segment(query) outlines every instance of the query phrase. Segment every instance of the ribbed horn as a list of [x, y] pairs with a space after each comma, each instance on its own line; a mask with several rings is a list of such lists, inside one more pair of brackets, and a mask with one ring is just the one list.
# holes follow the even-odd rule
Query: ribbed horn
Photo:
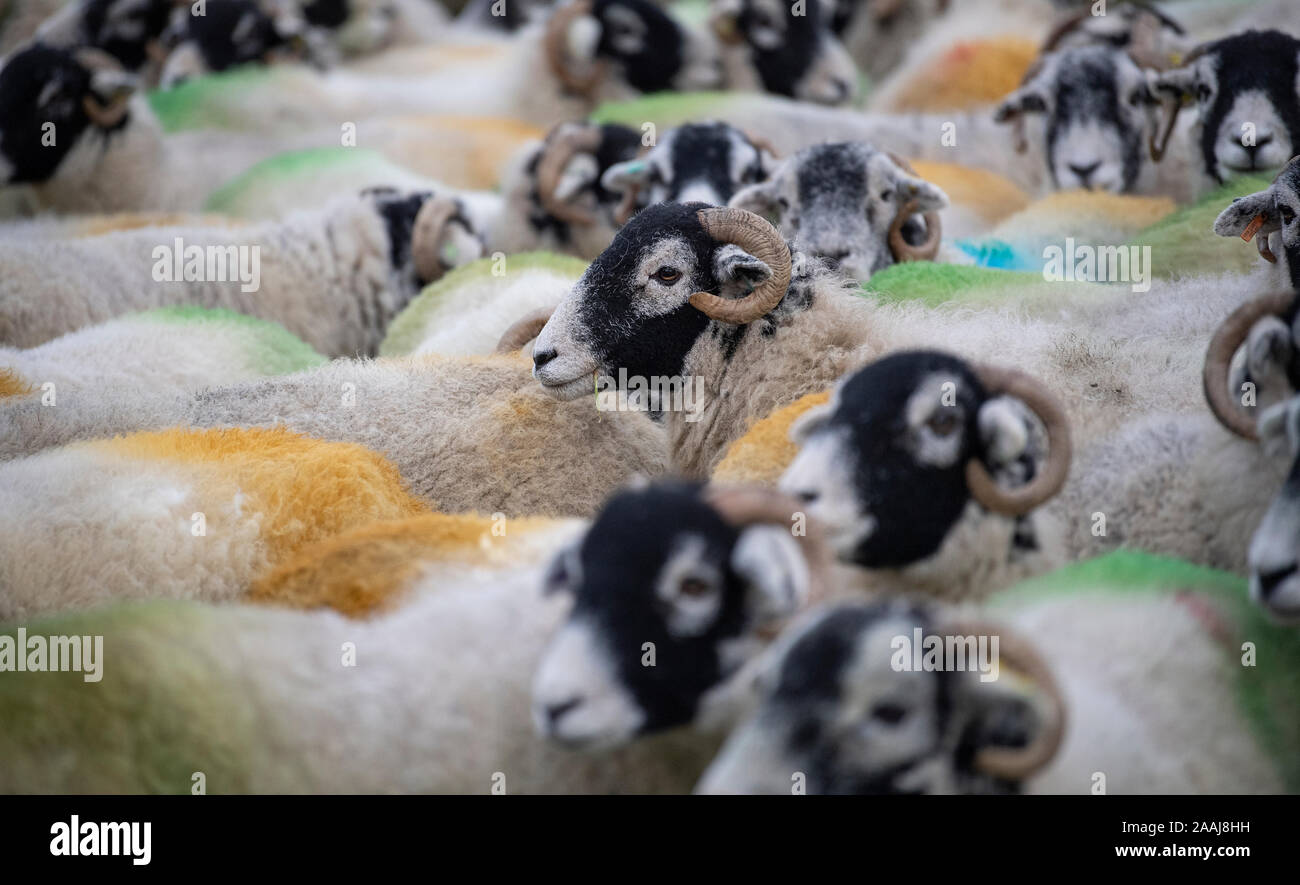
[[[927, 239], [918, 245], [909, 244], [903, 236], [902, 230], [907, 220], [918, 211], [918, 207], [915, 201], [908, 201], [901, 205], [892, 223], [888, 235], [888, 243], [892, 254], [896, 262], [924, 260], [933, 260], [938, 252], [942, 237], [942, 226], [939, 214], [933, 211], [924, 213], [923, 218], [926, 225]], [[907, 173], [915, 177], [919, 177], [909, 162], [891, 152], [887, 154], [897, 166]]]
[[936, 631], [936, 635], [971, 636], [998, 636], [999, 669], [1009, 668], [1028, 676], [1042, 691], [1048, 702], [1047, 718], [1037, 738], [1024, 747], [985, 747], [976, 752], [973, 763], [977, 770], [1003, 779], [1021, 781], [1045, 767], [1055, 756], [1064, 737], [1068, 715], [1065, 699], [1047, 663], [1028, 640], [1000, 625], [960, 619], [946, 624]]
[[441, 254], [442, 241], [445, 235], [447, 226], [458, 213], [458, 208], [454, 200], [434, 195], [425, 200], [414, 221], [411, 237], [411, 256], [420, 281], [427, 283], [439, 279], [446, 270]]
[[566, 167], [575, 156], [581, 153], [595, 153], [600, 145], [602, 136], [598, 128], [584, 127], [555, 134], [544, 142], [537, 168], [537, 185], [539, 202], [550, 215], [572, 225], [587, 226], [596, 223], [596, 218], [592, 213], [571, 204], [557, 196], [556, 192]]
[[[1161, 103], [1162, 109], [1161, 118], [1149, 141], [1149, 152], [1153, 162], [1160, 162], [1164, 156], [1182, 107], [1183, 97], [1181, 94], [1171, 99], [1164, 99]], [[1205, 54], [1207, 46], [1203, 43], [1190, 52], [1179, 67], [1185, 67]]]
[[789, 249], [780, 235], [768, 222], [756, 214], [737, 208], [706, 208], [698, 211], [697, 216], [704, 229], [716, 242], [735, 244], [768, 265], [773, 275], [741, 299], [728, 299], [703, 291], [692, 294], [689, 300], [692, 305], [711, 318], [723, 322], [740, 325], [754, 321], [771, 311], [784, 297], [791, 278], [791, 261]]
[[574, 0], [574, 2], [556, 9], [547, 23], [543, 38], [543, 50], [551, 70], [567, 89], [583, 97], [590, 98], [595, 88], [607, 74], [609, 65], [605, 59], [596, 60], [585, 77], [577, 75], [570, 66], [566, 47], [568, 31], [573, 22], [592, 11], [592, 0]]
[[554, 311], [555, 307], [546, 307], [533, 310], [518, 320], [505, 330], [494, 349], [497, 354], [507, 354], [516, 352], [526, 344], [536, 338], [549, 320]]
[[1231, 361], [1238, 348], [1246, 339], [1255, 323], [1265, 316], [1283, 316], [1293, 304], [1296, 294], [1289, 292], [1279, 292], [1254, 298], [1234, 310], [1217, 329], [1208, 344], [1202, 375], [1204, 395], [1212, 413], [1225, 428], [1241, 437], [1254, 441], [1258, 439], [1255, 422], [1238, 404], [1234, 394], [1228, 390], [1228, 380]]
[[1072, 452], [1068, 420], [1056, 397], [1038, 380], [1023, 372], [998, 367], [978, 366], [976, 372], [989, 397], [1006, 395], [1018, 398], [1035, 413], [1042, 422], [1047, 433], [1048, 447], [1047, 458], [1040, 473], [1028, 483], [1015, 489], [1004, 489], [998, 484], [978, 457], [972, 457], [967, 465], [966, 478], [972, 497], [988, 510], [1006, 516], [1019, 516], [1028, 513], [1055, 495], [1063, 486], [1068, 476]]
[[[111, 99], [107, 104], [103, 104], [93, 93], [83, 96], [82, 107], [90, 121], [98, 127], [104, 129], [110, 129], [117, 126], [126, 115], [130, 99], [130, 92], [126, 91]], [[81, 47], [73, 53], [75, 60], [84, 68], [92, 72], [98, 70], [124, 72], [124, 68], [115, 57], [102, 50], [92, 47]]]

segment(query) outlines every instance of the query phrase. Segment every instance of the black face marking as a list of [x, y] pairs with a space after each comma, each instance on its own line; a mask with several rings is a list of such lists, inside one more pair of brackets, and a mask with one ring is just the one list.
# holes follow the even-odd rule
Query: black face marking
[[[701, 696], [727, 676], [719, 649], [726, 639], [740, 636], [746, 630], [745, 599], [746, 585], [728, 566], [740, 533], [700, 499], [700, 486], [665, 482], [642, 490], [620, 492], [609, 499], [585, 536], [579, 551], [581, 581], [575, 589], [571, 619], [592, 624], [617, 668], [619, 680], [646, 715], [641, 732], [653, 732], [693, 720]], [[685, 637], [669, 632], [656, 586], [662, 569], [680, 548], [683, 539], [704, 542], [702, 558], [716, 568], [721, 576], [721, 606], [712, 624], [699, 635]], [[642, 666], [643, 643], [655, 643], [656, 667]]]
[[857, 145], [851, 144], [822, 144], [808, 149], [800, 163], [796, 179], [799, 201], [805, 212], [818, 211], [817, 207], [824, 207], [830, 212], [855, 211], [867, 198], [867, 169]]
[[[794, 15], [792, 7], [785, 3], [757, 5], [751, 0], [745, 0], [738, 22], [742, 34], [751, 48], [751, 58], [766, 91], [790, 97], [794, 96], [796, 88], [812, 67], [822, 47], [822, 41], [829, 30], [829, 23], [824, 20], [820, 0], [806, 3], [803, 15]], [[783, 35], [779, 45], [771, 47], [761, 46], [755, 39], [756, 32], [773, 28]], [[782, 17], [775, 23], [769, 19], [774, 12]]]
[[[594, 155], [597, 167], [595, 179], [589, 186], [599, 205], [609, 208], [616, 206], [622, 199], [622, 194], [607, 190], [601, 183], [601, 178], [606, 170], [614, 164], [635, 158], [640, 148], [640, 132], [618, 124], [604, 124], [599, 127], [601, 138]], [[539, 235], [550, 234], [559, 244], [568, 244], [572, 239], [572, 233], [569, 223], [552, 215], [542, 205], [536, 185], [537, 170], [542, 156], [540, 151], [530, 157], [525, 167], [527, 176], [532, 185], [528, 194], [529, 204], [528, 221], [531, 228]]]
[[1116, 71], [1117, 57], [1111, 50], [1090, 47], [1066, 51], [1061, 54], [1060, 68], [1054, 79], [1055, 103], [1048, 120], [1047, 133], [1049, 165], [1054, 185], [1059, 186], [1054, 159], [1061, 139], [1068, 134], [1068, 125], [1092, 121], [1119, 134], [1122, 168], [1122, 190], [1127, 191], [1132, 188], [1141, 170], [1144, 130], [1121, 114], [1120, 107], [1125, 98], [1121, 95]]
[[[687, 185], [704, 182], [715, 191], [724, 205], [741, 186], [761, 180], [762, 176], [761, 160], [758, 151], [743, 133], [722, 122], [684, 124], [674, 131], [670, 151], [670, 162], [673, 178], [668, 184], [669, 191], [667, 201], [678, 201]], [[743, 181], [736, 181], [733, 176], [733, 151], [737, 146], [737, 136], [747, 146], [753, 158], [741, 174]]]
[[182, 40], [191, 40], [196, 44], [208, 69], [215, 72], [223, 71], [238, 65], [262, 60], [271, 50], [285, 45], [286, 41], [278, 34], [272, 21], [252, 0], [208, 0], [206, 16], [186, 15]]
[[81, 18], [79, 30], [82, 44], [100, 49], [115, 57], [127, 70], [138, 71], [148, 60], [148, 43], [161, 35], [167, 26], [173, 6], [168, 0], [85, 0], [80, 7]]
[[313, 25], [332, 29], [340, 27], [348, 20], [350, 13], [350, 5], [348, 0], [313, 0], [302, 7], [302, 11], [306, 21]]
[[[34, 183], [46, 181], [54, 175], [65, 156], [92, 126], [83, 107], [83, 99], [92, 94], [90, 73], [77, 62], [69, 51], [36, 44], [11, 56], [0, 72], [0, 156], [13, 168], [8, 183]], [[46, 123], [53, 124], [56, 137], [53, 145], [41, 144]], [[126, 126], [129, 114], [112, 131]]]
[[594, 260], [580, 281], [586, 291], [578, 309], [579, 320], [594, 344], [595, 355], [607, 369], [626, 368], [628, 374], [645, 377], [681, 375], [686, 355], [711, 321], [688, 303], [660, 316], [642, 317], [634, 311], [629, 295], [637, 290], [640, 263], [645, 252], [663, 233], [682, 237], [695, 256], [695, 267], [679, 269], [690, 274], [690, 291], [708, 291], [720, 295], [720, 284], [713, 271], [713, 254], [719, 245], [702, 229], [696, 214], [706, 204], [659, 203], [643, 210], [618, 232], [610, 246]]
[[[613, 60], [621, 66], [626, 82], [639, 91], [649, 93], [671, 89], [674, 80], [682, 69], [684, 61], [683, 52], [686, 38], [679, 26], [664, 12], [648, 0], [594, 0], [591, 14], [601, 22], [601, 34], [596, 50], [598, 56]], [[634, 51], [619, 48], [617, 38], [621, 25], [610, 13], [615, 8], [635, 14], [645, 26], [640, 48]]]
[[[946, 354], [929, 351], [912, 351], [889, 355], [855, 373], [840, 389], [837, 407], [828, 420], [828, 427], [847, 435], [849, 451], [855, 455], [853, 473], [858, 499], [876, 522], [875, 530], [856, 547], [851, 560], [867, 568], [901, 567], [935, 554], [970, 499], [965, 477], [966, 462], [974, 455], [982, 455], [977, 428], [977, 412], [987, 398], [983, 385], [963, 361]], [[922, 381], [939, 371], [953, 378], [956, 384], [953, 406], [965, 430], [958, 457], [947, 467], [919, 464], [908, 443], [907, 403]]]
[[1203, 113], [1200, 147], [1206, 172], [1219, 182], [1223, 180], [1218, 171], [1217, 137], [1224, 121], [1238, 96], [1248, 91], [1258, 91], [1266, 95], [1286, 129], [1293, 147], [1300, 146], [1300, 99], [1296, 87], [1300, 41], [1278, 31], [1249, 31], [1222, 39], [1210, 45], [1206, 53], [1216, 59], [1218, 90], [1209, 109]]

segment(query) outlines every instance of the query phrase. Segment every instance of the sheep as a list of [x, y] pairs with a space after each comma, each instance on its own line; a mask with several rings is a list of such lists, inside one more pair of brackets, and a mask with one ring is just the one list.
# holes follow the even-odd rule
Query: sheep
[[[330, 146], [344, 152], [357, 148], [341, 148], [338, 124], [304, 133], [176, 132], [164, 135], [162, 123], [142, 98], [132, 96], [138, 82], [94, 53], [35, 46], [13, 55], [0, 67], [0, 185], [14, 185], [20, 210], [30, 213], [40, 211], [199, 210], [221, 185], [259, 161], [293, 148]], [[356, 144], [380, 148], [418, 172], [446, 181], [449, 186], [480, 187], [497, 183], [498, 164], [540, 133], [531, 127], [507, 121], [417, 117], [362, 120], [356, 123]], [[464, 162], [465, 152], [479, 155], [487, 168]], [[53, 126], [54, 140], [45, 139], [47, 123]]]
[[512, 347], [508, 353], [471, 357], [426, 356], [368, 361], [338, 359], [318, 369], [176, 397], [121, 391], [80, 398], [75, 391], [60, 397], [58, 409], [43, 408], [29, 396], [0, 409], [0, 458], [7, 459], [76, 440], [95, 439], [126, 432], [174, 427], [280, 426], [321, 439], [359, 444], [384, 455], [396, 465], [410, 492], [432, 507], [445, 512], [503, 513], [507, 516], [582, 516], [591, 514], [608, 492], [636, 473], [654, 477], [668, 470], [668, 450], [664, 430], [643, 413], [600, 401], [556, 402], [532, 382], [527, 361]]
[[[854, 297], [839, 278], [812, 257], [791, 266], [789, 247], [764, 220], [739, 208], [713, 209], [697, 204], [658, 204], [634, 216], [560, 304], [533, 346], [535, 376], [545, 390], [559, 399], [579, 398], [601, 383], [617, 389], [619, 377], [636, 378], [670, 396], [663, 415], [677, 472], [704, 478], [753, 421], [806, 394], [825, 390], [837, 379], [887, 351], [944, 340], [960, 355], [980, 359], [994, 355], [1025, 367], [1064, 398], [1072, 424], [1099, 434], [1142, 410], [1200, 408], [1194, 385], [1203, 337], [1242, 296], [1216, 279], [1157, 284], [1139, 300], [1117, 287], [1093, 287], [1088, 297], [1063, 299], [1063, 283], [1037, 281], [1038, 298], [1003, 298], [981, 311], [932, 309], [922, 304]], [[1139, 349], [1132, 348], [1133, 329], [1161, 329]], [[686, 385], [699, 392], [692, 403], [685, 402]]]
[[[703, 502], [697, 490], [672, 486], [627, 491], [612, 501], [584, 535], [579, 560], [590, 567], [581, 575], [546, 566], [541, 544], [523, 546], [519, 559], [466, 576], [431, 561], [435, 576], [409, 584], [409, 598], [397, 609], [358, 623], [330, 611], [278, 611], [261, 607], [163, 602], [123, 605], [74, 617], [122, 653], [104, 686], [123, 691], [110, 713], [83, 692], [56, 702], [45, 693], [69, 683], [14, 675], [0, 683], [0, 711], [50, 704], [40, 736], [21, 727], [0, 732], [0, 752], [13, 763], [0, 770], [0, 790], [41, 792], [66, 788], [127, 792], [184, 790], [199, 758], [210, 791], [512, 793], [687, 792], [721, 740], [706, 727], [666, 730], [672, 716], [657, 715], [654, 733], [602, 753], [575, 753], [533, 734], [534, 675], [545, 669], [554, 686], [564, 660], [546, 645], [570, 635], [562, 588], [581, 600], [573, 609], [587, 609], [610, 577], [638, 592], [606, 595], [656, 632], [662, 671], [680, 672], [679, 657], [725, 667], [746, 651], [747, 633], [771, 625], [819, 587], [814, 535], [795, 538], [771, 522], [783, 506], [741, 494]], [[707, 543], [709, 592], [726, 596], [726, 620], [703, 635], [664, 632], [662, 607], [654, 603], [654, 573], [629, 569], [627, 554], [645, 550], [642, 526], [647, 509], [680, 520], [653, 522], [653, 536], [674, 524]], [[402, 586], [405, 556], [386, 557], [383, 547], [401, 543], [408, 521], [356, 531], [354, 549]], [[556, 564], [569, 561], [575, 525], [539, 529]], [[324, 542], [316, 565], [300, 560], [318, 579], [345, 588], [349, 580], [320, 565], [341, 559], [344, 548]], [[83, 749], [78, 722], [91, 714], [102, 724], [96, 754]], [[654, 570], [676, 564], [658, 542], [641, 556]], [[229, 711], [253, 704], [264, 714], [255, 730]], [[704, 671], [669, 702], [686, 704], [710, 677]], [[154, 728], [155, 715], [188, 723], [181, 733]], [[654, 667], [630, 675], [653, 692]], [[207, 662], [213, 641], [224, 633], [223, 654]], [[202, 696], [207, 713], [194, 720], [190, 703]], [[49, 620], [26, 624], [32, 635], [52, 628]], [[357, 668], [339, 666], [349, 647], [355, 651]], [[679, 601], [696, 624], [708, 614]], [[179, 754], [185, 771], [157, 762]], [[178, 630], [188, 638], [179, 645], [163, 638]], [[135, 753], [144, 744], [159, 752]], [[120, 755], [123, 764], [101, 764]]]
[[[767, 181], [747, 187], [733, 196], [728, 205], [757, 213], [773, 221], [780, 233], [799, 251], [821, 258], [851, 279], [866, 280], [881, 269], [901, 260], [932, 259], [938, 254], [941, 234], [938, 211], [948, 206], [947, 196], [938, 188], [916, 177], [908, 164], [862, 143], [830, 143], [805, 149], [781, 163]], [[924, 214], [924, 230], [916, 230], [918, 214]]]
[[47, 404], [56, 406], [59, 392], [83, 388], [120, 389], [147, 387], [152, 394], [178, 393], [307, 369], [323, 364], [326, 359], [276, 324], [224, 310], [193, 308], [164, 308], [120, 317], [61, 336], [28, 350], [0, 347], [0, 369], [32, 392], [52, 394]]
[[[1128, 552], [1109, 555], [1005, 590], [976, 611], [903, 600], [819, 607], [783, 633], [753, 670], [757, 709], [737, 725], [696, 789], [702, 793], [791, 793], [794, 783], [813, 793], [1095, 793], [1102, 772], [1106, 793], [1269, 793], [1300, 790], [1295, 709], [1300, 692], [1298, 635], [1268, 624], [1246, 601], [1241, 579], [1169, 559]], [[928, 668], [914, 642], [942, 641], [938, 667]], [[1267, 667], [1241, 666], [1243, 642], [1254, 646]]]
[[25, 348], [123, 313], [165, 305], [222, 306], [279, 322], [318, 351], [331, 356], [375, 353], [389, 321], [425, 283], [435, 279], [448, 268], [478, 257], [482, 244], [467, 225], [459, 202], [429, 194], [378, 190], [339, 199], [321, 213], [305, 213], [282, 222], [231, 228], [148, 228], [74, 240], [26, 241], [0, 245], [0, 342]]
[[0, 619], [28, 618], [35, 614], [119, 600], [157, 597], [227, 602], [241, 596], [255, 577], [305, 544], [372, 521], [414, 516], [427, 508], [407, 491], [394, 466], [378, 454], [355, 444], [320, 441], [277, 428], [194, 431], [175, 429], [76, 444], [0, 465], [0, 524], [4, 525], [0, 571]]
[[601, 175], [603, 189], [622, 197], [614, 219], [624, 224], [638, 208], [662, 202], [699, 202], [724, 206], [740, 188], [766, 180], [776, 161], [775, 153], [767, 143], [725, 123], [717, 122], [687, 123], [665, 131], [650, 148], [641, 154], [610, 165]]
[[163, 51], [161, 39], [176, 5], [171, 0], [73, 0], [63, 3], [53, 14], [45, 18], [31, 35], [31, 41], [52, 47], [68, 49], [88, 47], [105, 52], [129, 71], [148, 76], [156, 66]]
[[1260, 256], [1273, 266], [1264, 285], [1271, 290], [1286, 288], [1300, 291], [1300, 227], [1295, 220], [1300, 207], [1300, 157], [1295, 157], [1281, 170], [1268, 188], [1233, 201], [1215, 220], [1214, 232], [1222, 237], [1239, 237], [1248, 242], [1254, 238]]
[[309, 126], [333, 125], [380, 115], [419, 113], [459, 113], [504, 116], [544, 126], [582, 118], [600, 102], [664, 90], [714, 89], [720, 80], [715, 47], [707, 36], [689, 30], [648, 0], [577, 0], [560, 8], [543, 24], [528, 27], [508, 44], [486, 44], [478, 60], [437, 47], [430, 51], [444, 58], [429, 71], [413, 61], [394, 72], [358, 64], [321, 73], [298, 66], [278, 66], [254, 77], [217, 75], [173, 89], [172, 101], [187, 103], [187, 114], [205, 124], [267, 132], [282, 132]]
[[1300, 459], [1296, 459], [1300, 427], [1300, 397], [1294, 396], [1261, 413], [1259, 424], [1259, 438], [1266, 451], [1287, 452], [1292, 459], [1285, 476], [1251, 537], [1248, 550], [1249, 586], [1251, 598], [1277, 620], [1289, 624], [1300, 622], [1300, 580], [1297, 576], [1297, 493], [1300, 488]]
[[1157, 131], [1153, 133], [1150, 148], [1153, 160], [1162, 160], [1184, 103], [1196, 103], [1198, 114], [1187, 135], [1188, 164], [1204, 185], [1220, 183], [1232, 175], [1281, 168], [1300, 146], [1300, 39], [1277, 31], [1267, 30], [1236, 34], [1195, 47], [1182, 61], [1181, 65], [1158, 75], [1152, 85], [1164, 111]]
[[168, 27], [158, 36], [166, 54], [158, 75], [158, 85], [166, 90], [190, 78], [251, 63], [293, 62], [310, 56], [309, 43], [306, 37], [307, 26], [294, 9], [267, 10], [253, 0], [206, 0], [203, 15], [195, 15], [187, 4], [172, 9]]
[[853, 101], [858, 91], [858, 73], [855, 64], [831, 29], [831, 22], [818, 0], [794, 7], [781, 0], [712, 0], [710, 7], [710, 26], [720, 45], [726, 84], [731, 90], [761, 90], [801, 100], [830, 105], [844, 105]]

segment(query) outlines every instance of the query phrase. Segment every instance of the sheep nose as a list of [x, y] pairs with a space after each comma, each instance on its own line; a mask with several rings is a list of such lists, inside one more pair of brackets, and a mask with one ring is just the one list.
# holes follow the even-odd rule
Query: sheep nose
[[1099, 161], [1086, 166], [1082, 165], [1070, 164], [1069, 167], [1079, 179], [1084, 186], [1088, 187], [1090, 177], [1101, 167], [1101, 162]]
[[1293, 564], [1267, 572], [1259, 572], [1258, 577], [1261, 597], [1266, 600], [1271, 597], [1274, 591], [1287, 579], [1297, 573], [1297, 565]]
[[800, 502], [804, 504], [811, 504], [817, 501], [819, 494], [816, 490], [802, 490], [795, 492], [795, 498]]
[[533, 360], [535, 369], [539, 369], [557, 358], [558, 354], [554, 348], [543, 351], [533, 353]]
[[563, 702], [547, 704], [544, 711], [546, 715], [548, 724], [553, 726], [565, 715], [572, 710], [581, 705], [582, 699], [575, 697]]

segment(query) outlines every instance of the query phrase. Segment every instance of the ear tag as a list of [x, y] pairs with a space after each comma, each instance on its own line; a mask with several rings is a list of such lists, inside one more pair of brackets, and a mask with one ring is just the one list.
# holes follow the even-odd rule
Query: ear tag
[[1265, 223], [1265, 215], [1261, 213], [1252, 219], [1252, 220], [1244, 229], [1240, 235], [1242, 240], [1249, 243], [1255, 236]]
[[629, 173], [638, 174], [642, 172], [647, 168], [645, 163], [640, 161], [635, 161], [627, 166]]

